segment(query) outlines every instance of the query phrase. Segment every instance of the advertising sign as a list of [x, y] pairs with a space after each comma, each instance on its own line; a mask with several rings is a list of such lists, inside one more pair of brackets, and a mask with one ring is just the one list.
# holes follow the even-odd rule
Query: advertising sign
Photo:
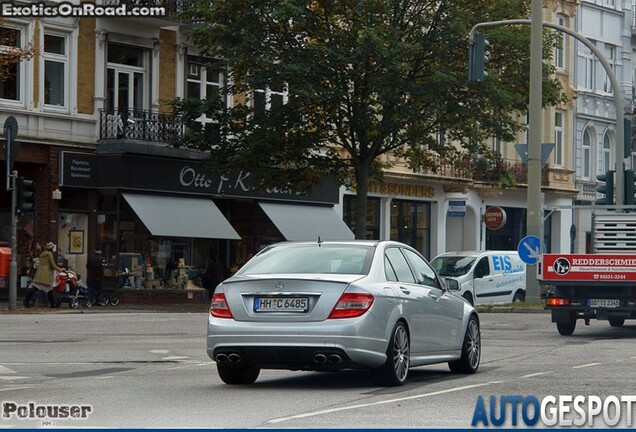
[[636, 255], [613, 255], [609, 254], [599, 255], [571, 254], [542, 254], [541, 272], [543, 280], [560, 281], [636, 281]]
[[505, 225], [507, 218], [506, 212], [503, 208], [497, 207], [488, 207], [484, 215], [484, 222], [487, 228], [491, 230], [497, 230], [501, 229]]

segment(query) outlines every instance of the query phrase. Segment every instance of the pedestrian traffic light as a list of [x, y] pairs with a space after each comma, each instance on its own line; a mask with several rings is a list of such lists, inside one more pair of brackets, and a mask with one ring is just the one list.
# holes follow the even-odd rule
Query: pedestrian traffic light
[[23, 213], [27, 212], [34, 211], [35, 205], [35, 181], [27, 179], [23, 177], [19, 177], [16, 181], [17, 201], [16, 211], [19, 213]]
[[634, 184], [636, 179], [634, 170], [630, 169], [624, 170], [624, 180], [625, 184], [624, 193], [625, 193], [624, 200], [624, 205], [634, 205], [636, 202], [635, 191], [636, 189]]
[[488, 75], [485, 69], [489, 53], [487, 51], [489, 44], [484, 35], [480, 33], [475, 33], [469, 47], [469, 82], [482, 82]]
[[599, 194], [604, 194], [605, 196], [596, 200], [596, 204], [605, 205], [614, 205], [614, 178], [615, 170], [609, 170], [604, 174], [597, 175], [597, 180], [605, 183], [602, 185], [597, 185], [596, 190]]

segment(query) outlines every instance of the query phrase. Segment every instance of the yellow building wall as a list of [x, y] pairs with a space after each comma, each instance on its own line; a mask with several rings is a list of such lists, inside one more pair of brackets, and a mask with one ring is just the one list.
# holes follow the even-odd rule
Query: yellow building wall
[[168, 30], [160, 29], [160, 42], [161, 40], [160, 51], [159, 80], [159, 112], [171, 112], [172, 110], [170, 103], [176, 96], [176, 42], [177, 32]]
[[80, 55], [78, 55], [77, 69], [77, 105], [78, 113], [85, 114], [93, 114], [94, 108], [95, 84], [95, 53], [96, 49], [95, 28], [96, 23], [94, 18], [82, 18], [79, 23], [78, 40], [78, 48]]

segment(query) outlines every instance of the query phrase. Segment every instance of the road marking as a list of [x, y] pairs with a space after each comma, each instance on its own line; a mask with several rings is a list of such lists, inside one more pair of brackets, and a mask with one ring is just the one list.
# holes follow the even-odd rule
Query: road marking
[[556, 371], [544, 371], [546, 372], [541, 372], [525, 375], [524, 375], [518, 378], [528, 378], [543, 375], [555, 372]]
[[31, 377], [21, 376], [0, 376], [0, 381], [11, 381], [16, 380], [27, 379]]
[[588, 364], [587, 364], [576, 366], [571, 367], [574, 369], [577, 369], [589, 367], [603, 364], [601, 363], [590, 363]]
[[150, 353], [162, 354], [166, 354], [170, 352], [170, 350], [164, 349], [156, 349], [152, 350], [149, 350]]
[[34, 387], [32, 386], [17, 386], [19, 387], [1, 388], [0, 387], [0, 392], [16, 390], [27, 389]]
[[290, 420], [315, 416], [350, 410], [386, 404], [418, 399], [426, 397], [439, 395], [475, 388], [491, 385], [504, 383], [506, 381], [491, 381], [493, 382], [481, 383], [448, 389], [417, 395], [368, 403], [341, 407], [306, 413], [292, 416], [269, 420], [268, 423], [279, 423]]
[[166, 361], [179, 360], [183, 360], [191, 358], [187, 356], [167, 356], [169, 357], [164, 357], [160, 360]]
[[15, 373], [17, 372], [4, 366], [0, 365], [0, 374], [6, 374]]

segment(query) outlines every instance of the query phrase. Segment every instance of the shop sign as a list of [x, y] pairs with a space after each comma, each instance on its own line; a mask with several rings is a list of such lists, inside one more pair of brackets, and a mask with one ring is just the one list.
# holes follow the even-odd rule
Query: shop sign
[[464, 217], [466, 213], [466, 200], [450, 200], [447, 215], [453, 217]]
[[503, 208], [499, 207], [488, 207], [484, 215], [484, 222], [487, 228], [491, 230], [497, 230], [501, 229], [505, 225], [507, 218], [506, 212]]
[[325, 179], [319, 186], [308, 192], [281, 191], [274, 188], [263, 190], [255, 188], [256, 181], [255, 174], [249, 171], [227, 172], [212, 171], [206, 166], [204, 161], [159, 158], [122, 154], [94, 154], [61, 152], [61, 186], [105, 188], [119, 188], [133, 190], [185, 193], [216, 196], [226, 196], [291, 200], [320, 203], [337, 203], [339, 199], [339, 186], [334, 179]]
[[[435, 194], [435, 191], [434, 187], [427, 185], [420, 185], [391, 182], [380, 182], [372, 181], [368, 183], [368, 192], [371, 193], [395, 196], [415, 198], [434, 198]], [[352, 191], [355, 191], [355, 187], [352, 187]]]

